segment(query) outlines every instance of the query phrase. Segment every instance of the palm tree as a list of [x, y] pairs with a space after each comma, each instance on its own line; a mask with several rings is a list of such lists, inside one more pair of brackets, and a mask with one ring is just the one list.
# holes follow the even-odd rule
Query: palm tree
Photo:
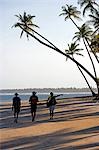
[[[28, 40], [29, 38], [29, 37], [28, 33], [27, 32], [28, 32], [32, 32], [33, 34], [33, 32], [32, 28], [36, 27], [39, 28], [39, 26], [35, 25], [37, 24], [32, 23], [32, 19], [36, 16], [32, 16], [29, 14], [27, 15], [25, 11], [23, 15], [23, 17], [21, 14], [17, 15], [14, 15], [18, 18], [19, 22], [18, 22], [13, 26], [15, 27], [19, 27], [19, 24], [23, 29], [24, 27], [25, 31], [28, 31], [26, 32], [25, 32], [27, 37]], [[24, 32], [24, 30], [22, 29], [20, 36], [20, 38], [21, 38]]]
[[[80, 35], [84, 37], [85, 35], [85, 40], [86, 40], [89, 47], [91, 48], [89, 43], [88, 40], [90, 40], [90, 37], [92, 33], [91, 28], [90, 28], [85, 24], [83, 24], [81, 28], [79, 27], [78, 26], [74, 21], [72, 18], [73, 17], [79, 19], [80, 19], [79, 14], [80, 16], [80, 11], [77, 11], [77, 8], [72, 6], [71, 4], [70, 6], [68, 5], [65, 6], [67, 7], [63, 6], [62, 7], [63, 14], [62, 12], [59, 16], [63, 15], [64, 17], [65, 15], [65, 22], [67, 19], [71, 19], [72, 21], [78, 29], [80, 31], [77, 33], [82, 32], [84, 31], [84, 33], [85, 31], [84, 36], [82, 34]], [[93, 62], [93, 61], [89, 52], [87, 46], [86, 47], [87, 51], [89, 56], [92, 63], [92, 64], [94, 71], [96, 77], [96, 73], [95, 68]], [[97, 61], [97, 56], [95, 56], [95, 53], [94, 55]], [[79, 34], [79, 38], [82, 38], [80, 36]]]
[[[57, 48], [57, 47], [43, 36], [34, 30], [34, 26], [35, 27], [39, 28], [39, 26], [33, 23], [32, 24], [32, 19], [36, 16], [32, 16], [29, 14], [27, 15], [25, 11], [23, 15], [23, 16], [19, 14], [20, 15], [14, 15], [18, 18], [19, 22], [18, 22], [11, 27], [16, 27], [14, 28], [18, 27], [22, 29], [20, 36], [20, 39], [25, 31], [27, 38], [28, 39], [29, 39], [29, 35], [33, 37], [40, 42], [40, 40], [34, 36], [34, 32], [36, 34], [46, 41], [51, 45], [56, 48]], [[50, 48], [52, 47], [50, 46], [49, 46]], [[42, 41], [41, 43], [43, 44]], [[46, 46], [48, 46], [47, 44]]]
[[75, 25], [79, 30], [79, 28], [77, 24], [76, 24], [72, 18], [78, 19], [81, 20], [79, 16], [81, 13], [81, 12], [77, 10], [77, 7], [73, 7], [71, 4], [70, 6], [66, 4], [66, 6], [62, 6], [62, 13], [58, 16], [65, 16], [65, 22], [67, 19], [71, 19], [71, 20]]
[[[92, 32], [91, 28], [86, 24], [83, 24], [78, 32], [76, 32], [74, 38], [73, 39], [77, 38], [76, 39], [76, 41], [81, 41], [79, 40], [83, 39], [84, 44], [90, 59], [92, 64], [95, 76], [97, 78], [95, 67], [92, 59], [88, 49], [87, 46], [88, 43], [88, 45], [89, 45], [88, 41], [92, 40], [90, 39]], [[85, 43], [87, 42], [87, 44]]]
[[[75, 54], [80, 56], [84, 56], [80, 53], [79, 52], [84, 49], [80, 49], [78, 48], [79, 44], [76, 44], [76, 42], [72, 43], [69, 45], [68, 43], [68, 49], [65, 50], [66, 54], [71, 56], [73, 59]], [[77, 65], [78, 68], [85, 80], [93, 96], [95, 96], [95, 94], [90, 85], [88, 81], [80, 67]], [[69, 57], [66, 57], [66, 61], [68, 58]]]
[[[83, 9], [83, 17], [85, 15], [86, 11], [90, 10], [93, 15], [94, 11], [98, 10], [94, 6], [99, 6], [95, 1], [95, 0], [78, 0], [78, 4], [80, 4], [81, 7], [84, 7], [84, 9]], [[85, 7], [84, 6], [85, 6]]]
[[92, 34], [91, 37], [92, 37], [91, 42], [91, 44], [89, 46], [91, 50], [91, 51], [95, 57], [98, 63], [99, 63], [99, 60], [97, 55], [98, 51], [98, 47], [99, 47], [98, 41], [99, 39], [96, 40], [96, 35], [97, 37], [96, 33], [99, 33], [99, 11], [97, 10], [98, 11], [94, 11], [94, 14], [90, 14], [90, 16], [89, 14], [90, 20], [87, 21], [88, 24], [92, 24], [94, 26], [95, 30]]
[[[28, 19], [25, 19], [27, 18], [20, 16], [22, 15], [17, 16], [17, 14], [16, 17], [18, 17], [18, 18], [20, 22], [18, 22], [12, 27], [16, 27], [14, 28], [18, 27], [22, 30], [21, 35], [22, 37], [23, 32], [27, 33], [25, 34], [32, 37], [40, 43], [44, 45], [45, 46], [46, 46], [51, 49], [52, 49], [65, 56], [66, 57], [68, 57], [70, 59], [80, 67], [93, 79], [96, 84], [97, 80], [90, 72], [91, 71], [89, 71], [80, 63], [73, 58], [68, 55], [58, 48], [52, 43], [43, 36], [37, 32], [32, 28], [30, 28], [30, 26], [34, 27], [38, 27], [38, 26], [29, 21], [29, 22], [28, 24]], [[32, 19], [33, 19], [33, 18], [30, 14], [29, 16], [28, 14], [27, 17], [30, 17], [31, 16]], [[35, 36], [36, 33], [39, 37]], [[47, 42], [42, 41], [45, 40]], [[39, 39], [42, 38], [43, 40]], [[26, 15], [26, 12], [25, 14]]]

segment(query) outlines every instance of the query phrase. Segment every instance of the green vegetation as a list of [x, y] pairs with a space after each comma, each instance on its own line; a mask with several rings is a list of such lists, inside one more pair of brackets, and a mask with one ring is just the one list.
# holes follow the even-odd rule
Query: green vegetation
[[[96, 84], [98, 96], [99, 94], [99, 80], [97, 76], [97, 71], [94, 62], [95, 61], [96, 61], [98, 66], [99, 64], [99, 59], [98, 55], [99, 51], [99, 6], [95, 1], [91, 0], [78, 0], [78, 5], [80, 5], [83, 10], [83, 16], [80, 11], [77, 10], [77, 7], [75, 7], [71, 5], [70, 6], [66, 4], [65, 6], [62, 6], [62, 13], [58, 16], [63, 16], [65, 17], [65, 21], [67, 21], [67, 19], [70, 19], [77, 28], [78, 30], [75, 34], [73, 38], [74, 41], [75, 39], [74, 43], [68, 44], [69, 48], [69, 51], [66, 51], [64, 52], [61, 50], [46, 38], [34, 30], [35, 27], [39, 28], [38, 26], [34, 24], [32, 20], [35, 16], [27, 15], [25, 11], [23, 15], [23, 16], [19, 14], [15, 16], [20, 20], [13, 26], [15, 27], [19, 27], [22, 31], [20, 36], [21, 38], [24, 32], [25, 32], [28, 39], [30, 35], [32, 37], [42, 44], [54, 50], [63, 55], [71, 60], [75, 63], [82, 74], [87, 83], [89, 88], [91, 91], [93, 96], [95, 95], [85, 75], [86, 72], [93, 80]], [[82, 50], [87, 52], [91, 62], [93, 68], [94, 74], [84, 66], [73, 57], [74, 53], [80, 55], [79, 50], [81, 50], [81, 48], [76, 48], [80, 45], [80, 41], [81, 39], [85, 46], [85, 48], [86, 49]], [[75, 19], [82, 20], [81, 17], [82, 15], [82, 18], [85, 17], [86, 14], [88, 18], [88, 20], [79, 26], [78, 26], [74, 20]], [[89, 27], [88, 21], [89, 23], [89, 19], [92, 24]], [[91, 15], [89, 14], [91, 11]]]

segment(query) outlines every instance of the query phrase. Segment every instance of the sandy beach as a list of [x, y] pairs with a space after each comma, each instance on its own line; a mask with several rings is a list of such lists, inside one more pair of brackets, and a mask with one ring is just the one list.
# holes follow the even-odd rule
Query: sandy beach
[[19, 117], [18, 123], [14, 123], [13, 114], [12, 110], [11, 109], [11, 103], [4, 103], [0, 104], [0, 135], [1, 149], [4, 150], [58, 150], [99, 150], [99, 103], [94, 103], [90, 97], [88, 98], [75, 98], [59, 100], [58, 101], [55, 111], [55, 115], [53, 120], [49, 120], [49, 113], [48, 109], [44, 103], [44, 101], [39, 105], [38, 106], [36, 120], [32, 123], [31, 118], [30, 110], [28, 102], [22, 102], [22, 106], [21, 111]]

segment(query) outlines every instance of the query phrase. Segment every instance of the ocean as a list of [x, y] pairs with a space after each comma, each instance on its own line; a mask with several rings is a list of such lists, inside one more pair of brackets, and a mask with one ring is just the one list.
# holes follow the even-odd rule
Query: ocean
[[[76, 92], [78, 93], [72, 92], [68, 92], [70, 93], [54, 93], [54, 95], [60, 94], [64, 94], [61, 96], [57, 97], [57, 99], [66, 98], [81, 97], [87, 96], [91, 96], [91, 93], [89, 92]], [[14, 93], [0, 93], [0, 103], [7, 102], [12, 102], [13, 96], [14, 98]], [[31, 93], [19, 93], [19, 96], [23, 102], [24, 101], [27, 100], [28, 102], [30, 95], [31, 97]], [[49, 95], [49, 93], [37, 93], [37, 95], [40, 101], [41, 100], [47, 100]]]

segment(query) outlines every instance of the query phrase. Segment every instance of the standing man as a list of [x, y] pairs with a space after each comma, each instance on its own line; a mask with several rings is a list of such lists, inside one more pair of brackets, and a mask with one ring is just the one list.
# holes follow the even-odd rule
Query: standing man
[[49, 107], [50, 115], [50, 119], [53, 119], [55, 106], [56, 104], [56, 97], [63, 95], [61, 94], [54, 96], [52, 92], [51, 91], [49, 98], [48, 96], [47, 107]]
[[18, 113], [19, 115], [21, 104], [21, 100], [19, 96], [18, 98], [18, 93], [15, 93], [15, 97], [13, 98], [12, 109], [13, 111], [14, 109], [14, 118], [16, 119], [13, 121], [17, 123], [18, 117]]
[[36, 116], [36, 111], [37, 107], [38, 97], [36, 96], [36, 92], [34, 91], [33, 90], [32, 95], [29, 100], [30, 106], [31, 104], [31, 112], [32, 120], [33, 122]]

